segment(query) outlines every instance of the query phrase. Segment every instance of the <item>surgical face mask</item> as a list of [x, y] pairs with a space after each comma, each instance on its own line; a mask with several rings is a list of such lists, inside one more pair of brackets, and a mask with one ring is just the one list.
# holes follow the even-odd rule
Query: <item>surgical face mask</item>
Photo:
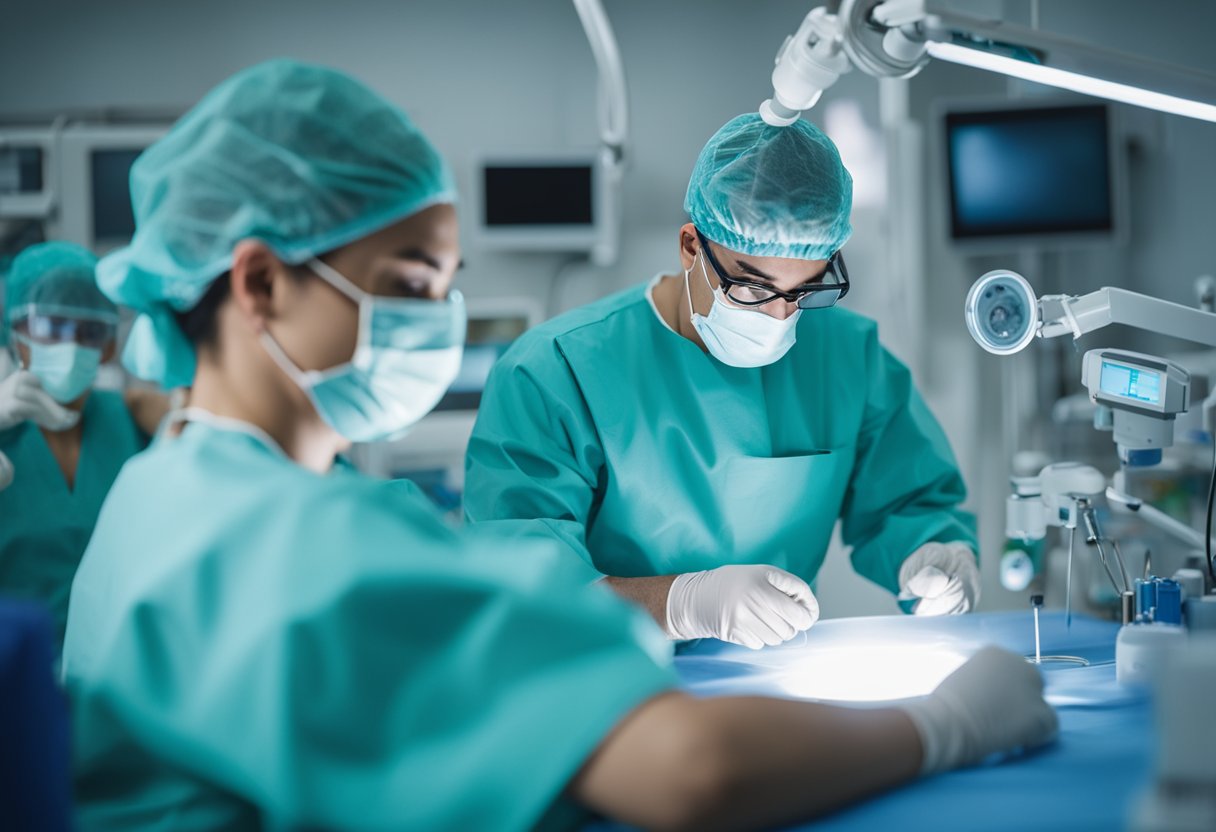
[[271, 357], [311, 400], [321, 418], [340, 435], [354, 442], [374, 442], [399, 437], [434, 407], [455, 378], [460, 367], [467, 321], [463, 297], [454, 290], [446, 301], [387, 298], [366, 293], [328, 265], [314, 258], [306, 264], [312, 271], [350, 299], [359, 307], [359, 329], [356, 350], [350, 361], [323, 371], [304, 371], [295, 364], [267, 331], [260, 338]]
[[[701, 315], [693, 310], [689, 280], [690, 270], [685, 270], [686, 287], [692, 324], [711, 355], [722, 363], [739, 368], [754, 368], [774, 363], [786, 354], [796, 341], [796, 324], [802, 313], [801, 308], [783, 320], [754, 309], [747, 309], [729, 304], [720, 287], [713, 290], [713, 303], [708, 315]], [[703, 253], [699, 253], [703, 280], [711, 286], [706, 272]]]
[[53, 399], [61, 404], [67, 404], [76, 400], [91, 388], [97, 376], [101, 361], [101, 350], [82, 346], [72, 341], [45, 344], [17, 334], [16, 338], [28, 348], [30, 357], [28, 370], [38, 379], [42, 387]]

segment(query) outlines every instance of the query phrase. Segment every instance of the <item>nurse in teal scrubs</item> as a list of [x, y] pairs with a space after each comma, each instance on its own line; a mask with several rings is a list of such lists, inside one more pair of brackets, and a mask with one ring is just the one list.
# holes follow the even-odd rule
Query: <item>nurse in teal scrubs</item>
[[842, 250], [850, 235], [851, 179], [830, 139], [807, 121], [772, 128], [753, 113], [730, 120], [705, 145], [692, 174], [684, 207], [692, 220], [677, 232], [682, 269], [559, 317], [521, 337], [491, 373], [466, 456], [466, 519], [561, 542], [570, 559], [647, 609], [672, 638], [714, 637], [754, 647], [779, 643], [814, 624], [819, 610], [811, 589], [838, 519], [856, 571], [901, 597], [917, 614], [961, 613], [973, 608], [980, 595], [973, 518], [958, 508], [966, 493], [947, 439], [913, 386], [909, 371], [880, 344], [874, 322], [839, 306], [850, 288]]
[[11, 348], [16, 352], [21, 367], [0, 382], [0, 452], [12, 462], [12, 481], [0, 493], [0, 594], [37, 600], [49, 606], [62, 642], [72, 578], [93, 530], [101, 505], [123, 463], [146, 445], [147, 437], [138, 427], [121, 393], [91, 389], [100, 365], [114, 355], [118, 308], [99, 291], [94, 276], [96, 257], [73, 243], [52, 242], [27, 247], [14, 261], [6, 281], [5, 314]]
[[139, 312], [124, 358], [132, 371], [169, 387], [191, 384], [190, 408], [121, 471], [73, 585], [63, 663], [73, 709], [75, 793], [84, 830], [374, 829], [471, 830], [577, 829], [596, 813], [642, 828], [729, 829], [775, 826], [817, 814], [917, 776], [975, 762], [994, 751], [1045, 742], [1056, 728], [1037, 672], [1020, 657], [993, 648], [976, 655], [922, 702], [864, 710], [754, 697], [695, 699], [678, 691], [666, 641], [646, 617], [602, 588], [562, 576], [555, 544], [448, 529], [418, 490], [371, 479], [333, 461], [350, 443], [396, 436], [432, 408], [457, 372], [465, 324], [463, 299], [451, 285], [460, 260], [452, 173], [408, 117], [363, 85], [336, 71], [284, 60], [255, 66], [222, 83], [134, 163], [131, 179], [137, 226], [133, 243], [102, 260], [97, 280], [111, 298]]

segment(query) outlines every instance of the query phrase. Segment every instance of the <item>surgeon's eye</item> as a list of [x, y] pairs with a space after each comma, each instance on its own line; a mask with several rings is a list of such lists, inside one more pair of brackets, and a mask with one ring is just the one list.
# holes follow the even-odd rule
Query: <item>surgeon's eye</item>
[[402, 296], [409, 298], [427, 298], [431, 297], [433, 281], [429, 279], [408, 279], [398, 282]]
[[375, 283], [376, 287], [374, 293], [378, 295], [404, 299], [428, 299], [432, 297], [435, 279], [429, 276], [412, 275], [394, 271], [382, 275]]

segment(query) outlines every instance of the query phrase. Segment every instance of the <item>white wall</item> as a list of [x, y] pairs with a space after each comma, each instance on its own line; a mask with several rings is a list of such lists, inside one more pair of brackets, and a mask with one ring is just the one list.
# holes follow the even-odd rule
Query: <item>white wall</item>
[[[328, 63], [353, 73], [408, 110], [450, 159], [466, 192], [481, 154], [498, 151], [594, 148], [594, 65], [571, 4], [562, 0], [362, 0], [341, 4], [311, 0], [221, 0], [192, 4], [123, 0], [100, 2], [8, 3], [0, 28], [0, 117], [76, 109], [164, 108], [179, 112], [231, 72], [268, 57], [288, 56]], [[908, 274], [924, 273], [926, 321], [909, 320], [892, 288], [891, 264], [900, 257], [888, 247], [908, 217], [892, 213], [876, 82], [854, 71], [831, 90], [809, 117], [822, 126], [835, 105], [834, 133], [857, 184], [856, 233], [847, 253], [856, 288], [849, 305], [877, 318], [898, 353], [915, 366], [921, 386], [957, 448], [985, 531], [986, 607], [1020, 605], [1021, 599], [1001, 595], [992, 572], [999, 549], [999, 504], [1005, 491], [1003, 454], [993, 450], [989, 425], [1000, 416], [992, 394], [981, 408], [977, 390], [991, 394], [995, 364], [969, 344], [959, 306], [978, 264], [962, 259], [945, 244], [937, 146], [925, 117], [937, 96], [967, 93], [1007, 95], [1008, 84], [981, 74], [948, 66], [932, 66], [911, 82], [911, 113], [925, 130], [923, 218], [928, 224], [927, 250], [907, 264]], [[684, 187], [696, 153], [709, 135], [730, 116], [754, 109], [767, 93], [774, 50], [813, 4], [807, 0], [605, 0], [617, 32], [631, 88], [632, 164], [626, 180], [622, 259], [612, 269], [569, 269], [556, 307], [567, 308], [673, 267]], [[1134, 176], [1135, 226], [1128, 250], [1065, 259], [1072, 282], [1106, 281], [1111, 269], [1130, 285], [1184, 301], [1190, 276], [1216, 269], [1216, 234], [1212, 234], [1213, 129], [1175, 118], [1140, 119], [1142, 153]], [[1211, 4], [1166, 0], [1147, 15], [1141, 2], [1061, 1], [1041, 4], [1042, 25], [1134, 51], [1150, 50], [1212, 70], [1213, 58], [1205, 37], [1216, 23]], [[523, 294], [547, 299], [561, 256], [492, 254], [478, 250], [466, 234], [468, 267], [461, 277], [466, 294], [479, 298]], [[837, 550], [820, 578], [825, 614], [894, 611], [890, 597], [853, 575]], [[973, 10], [1025, 17], [1026, 2], [959, 2]], [[923, 342], [924, 361], [912, 353]]]

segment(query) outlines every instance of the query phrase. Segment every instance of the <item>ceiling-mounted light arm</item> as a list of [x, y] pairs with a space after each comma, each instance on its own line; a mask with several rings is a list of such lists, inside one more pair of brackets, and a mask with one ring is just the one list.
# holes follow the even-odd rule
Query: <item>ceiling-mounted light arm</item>
[[623, 66], [614, 32], [599, 0], [572, 0], [586, 34], [598, 71], [598, 114], [601, 142], [610, 155], [613, 167], [618, 169], [623, 166], [626, 154], [629, 127], [628, 120], [628, 96]]
[[926, 11], [924, 19], [912, 25], [914, 32], [925, 41], [927, 53], [933, 58], [1107, 99], [1208, 121], [1216, 121], [1216, 76], [1198, 71], [1095, 46], [1028, 27], [944, 10], [933, 10], [934, 3], [916, 0]]
[[[833, 20], [839, 31], [839, 51], [867, 74], [879, 78], [904, 78], [918, 73], [930, 57], [1085, 94], [1216, 123], [1216, 76], [1111, 50], [995, 19], [963, 14], [937, 0], [844, 0], [837, 15], [829, 15], [815, 8], [778, 54], [778, 65], [773, 74], [774, 96], [760, 108], [765, 120], [775, 125], [792, 123], [846, 69], [828, 66], [835, 74], [826, 74], [808, 46], [792, 53], [815, 13]], [[773, 99], [787, 104], [779, 119], [771, 117]]]

